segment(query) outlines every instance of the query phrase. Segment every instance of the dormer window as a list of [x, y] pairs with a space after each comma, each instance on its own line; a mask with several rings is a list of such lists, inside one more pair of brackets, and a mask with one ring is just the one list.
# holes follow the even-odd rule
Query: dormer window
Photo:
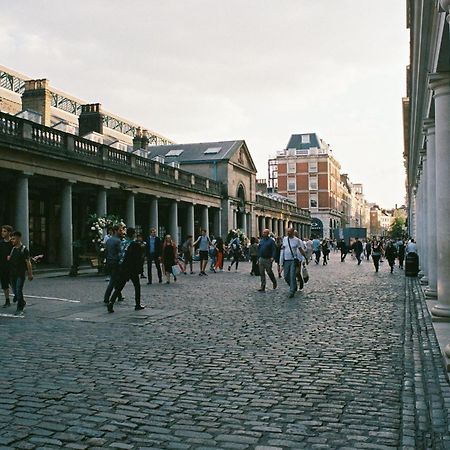
[[167, 157], [176, 157], [180, 156], [183, 152], [185, 150], [181, 149], [177, 149], [179, 150], [171, 150], [164, 156]]

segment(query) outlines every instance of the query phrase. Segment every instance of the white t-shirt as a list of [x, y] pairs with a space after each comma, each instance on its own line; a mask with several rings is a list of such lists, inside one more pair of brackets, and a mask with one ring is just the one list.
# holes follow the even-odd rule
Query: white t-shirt
[[[280, 254], [280, 265], [283, 264], [284, 260], [289, 260], [298, 259], [303, 262], [304, 258], [299, 249], [302, 249], [305, 253], [306, 249], [306, 246], [302, 240], [296, 237], [289, 238], [288, 236], [283, 238], [282, 248]], [[292, 252], [290, 251], [292, 247]]]
[[408, 242], [408, 243], [406, 247], [406, 253], [417, 253], [417, 245], [413, 242]]

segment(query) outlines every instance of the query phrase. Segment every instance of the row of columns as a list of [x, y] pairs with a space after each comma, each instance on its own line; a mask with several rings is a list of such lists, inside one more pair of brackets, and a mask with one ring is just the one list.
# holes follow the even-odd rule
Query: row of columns
[[275, 236], [279, 236], [281, 237], [285, 235], [287, 228], [292, 227], [299, 232], [300, 237], [306, 237], [309, 233], [309, 226], [298, 222], [289, 221], [285, 219], [279, 219], [270, 217], [262, 216], [256, 216], [257, 230], [258, 234], [262, 236], [262, 231], [266, 228], [270, 230]]
[[[429, 284], [424, 294], [429, 298], [437, 298], [437, 303], [431, 310], [433, 315], [450, 319], [450, 181], [450, 74], [433, 74], [430, 78], [430, 87], [434, 92], [434, 100], [435, 116], [424, 121], [424, 133], [426, 137], [426, 149], [421, 152], [421, 165], [414, 197], [411, 201], [411, 206], [415, 206], [415, 211], [409, 216], [416, 219], [412, 229], [416, 234], [423, 275], [422, 281]], [[446, 353], [450, 358], [450, 343], [446, 349]]]
[[[72, 200], [72, 189], [75, 182], [65, 181], [61, 191], [61, 218], [60, 222], [61, 246], [60, 263], [68, 268], [73, 262], [73, 223]], [[15, 218], [15, 227], [22, 232], [22, 239], [25, 245], [29, 248], [29, 176], [32, 174], [22, 173], [17, 180]], [[170, 204], [168, 232], [179, 245], [178, 226], [179, 222], [178, 215], [179, 201], [171, 199]], [[135, 227], [135, 193], [129, 191], [126, 202], [126, 216], [125, 220], [128, 227]], [[159, 230], [159, 201], [158, 196], [150, 199], [150, 227]], [[97, 216], [103, 216], [107, 215], [107, 192], [106, 188], [99, 188], [97, 195]], [[194, 204], [187, 204], [187, 218], [186, 235], [194, 235], [195, 229]], [[202, 206], [200, 222], [202, 228], [207, 230], [209, 235], [209, 218], [210, 210], [209, 206]], [[215, 209], [214, 223], [215, 227], [214, 233], [218, 236], [222, 236], [221, 223], [221, 209]]]

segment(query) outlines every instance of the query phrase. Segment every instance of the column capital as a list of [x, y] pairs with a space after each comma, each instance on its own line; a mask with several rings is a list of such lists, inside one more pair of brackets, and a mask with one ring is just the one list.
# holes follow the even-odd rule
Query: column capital
[[435, 97], [443, 95], [450, 95], [450, 73], [432, 73], [428, 75], [428, 83], [430, 88], [435, 92], [434, 95]]

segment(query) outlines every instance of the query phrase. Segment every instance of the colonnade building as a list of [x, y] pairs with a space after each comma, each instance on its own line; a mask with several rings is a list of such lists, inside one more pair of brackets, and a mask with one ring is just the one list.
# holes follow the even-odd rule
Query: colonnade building
[[259, 235], [266, 226], [277, 235], [283, 235], [287, 226], [294, 226], [300, 233], [309, 234], [310, 213], [294, 205], [267, 197], [256, 192], [256, 168], [244, 140], [195, 144], [175, 145], [171, 140], [103, 110], [100, 104], [88, 104], [51, 88], [47, 80], [32, 80], [0, 66], [0, 215], [0, 222], [10, 224], [23, 233], [24, 241], [33, 254], [44, 254], [47, 262], [69, 267], [73, 261], [73, 246], [75, 241], [87, 241], [87, 217], [93, 213], [102, 216], [113, 214], [123, 218], [128, 226], [134, 227], [145, 235], [154, 226], [160, 235], [170, 233], [179, 244], [188, 235], [197, 235], [202, 227], [215, 236], [226, 236], [229, 230], [238, 228], [249, 237]]
[[[408, 0], [407, 5], [407, 18], [410, 31], [410, 65], [407, 69], [407, 95], [403, 100], [404, 126], [404, 158], [407, 171], [407, 189], [409, 218], [408, 223], [410, 236], [417, 238], [423, 283], [429, 283], [425, 293], [433, 305], [431, 309], [433, 316], [442, 320], [450, 321], [450, 35], [449, 31], [450, 11], [450, 0]], [[450, 359], [450, 343], [444, 351]]]

